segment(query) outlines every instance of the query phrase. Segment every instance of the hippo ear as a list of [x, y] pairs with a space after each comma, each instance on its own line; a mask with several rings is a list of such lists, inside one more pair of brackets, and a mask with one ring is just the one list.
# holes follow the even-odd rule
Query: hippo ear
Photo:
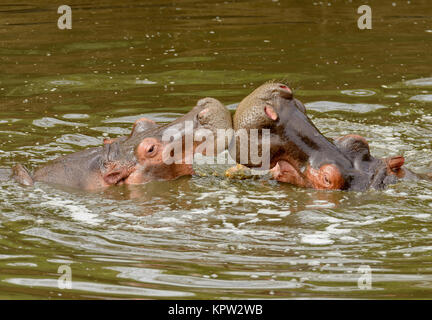
[[158, 127], [158, 125], [153, 120], [146, 118], [141, 118], [137, 120], [134, 123], [130, 136], [132, 136], [138, 133], [140, 133], [146, 131], [150, 129], [154, 129]]
[[371, 161], [372, 159], [370, 152], [369, 145], [366, 139], [362, 136], [354, 134], [348, 134], [348, 135], [336, 138], [334, 142], [338, 149], [351, 160], [354, 161], [358, 159], [363, 162], [364, 161]]
[[112, 144], [114, 141], [115, 143], [115, 139], [108, 138], [104, 138], [103, 143], [106, 144]]
[[403, 165], [405, 161], [404, 157], [402, 156], [396, 156], [389, 158], [385, 159], [386, 164], [389, 170], [395, 172], [400, 169]]
[[268, 118], [269, 118], [274, 121], [276, 121], [278, 119], [278, 115], [274, 109], [270, 106], [265, 106], [264, 109], [264, 111]]

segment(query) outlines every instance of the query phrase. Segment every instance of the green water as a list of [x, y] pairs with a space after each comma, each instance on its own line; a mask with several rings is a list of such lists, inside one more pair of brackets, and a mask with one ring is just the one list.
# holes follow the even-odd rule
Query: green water
[[[296, 96], [306, 104], [311, 118], [324, 135], [332, 138], [351, 133], [366, 136], [376, 157], [404, 154], [408, 168], [421, 173], [431, 171], [432, 157], [432, 19], [430, 1], [369, 1], [373, 15], [373, 30], [359, 30], [357, 8], [364, 1], [154, 1], [72, 1], [72, 30], [58, 30], [57, 6], [34, 1], [0, 4], [0, 175], [5, 180], [7, 169], [17, 162], [33, 168], [59, 156], [101, 144], [102, 138], [128, 134], [134, 119], [145, 116], [163, 124], [186, 112], [202, 97], [213, 96], [228, 105], [236, 103], [262, 83], [271, 79], [284, 80], [295, 89]], [[326, 192], [302, 189], [267, 181], [229, 181], [220, 176], [225, 168], [205, 166], [197, 169], [201, 175], [131, 187], [123, 186], [92, 193], [61, 189], [42, 184], [27, 189], [9, 181], [0, 182], [0, 298], [166, 298], [170, 299], [235, 298], [432, 298], [432, 182], [401, 182], [384, 191], [352, 192]], [[58, 289], [58, 267], [69, 265], [72, 272], [72, 289]], [[372, 273], [370, 291], [358, 288], [360, 266], [370, 266]]]

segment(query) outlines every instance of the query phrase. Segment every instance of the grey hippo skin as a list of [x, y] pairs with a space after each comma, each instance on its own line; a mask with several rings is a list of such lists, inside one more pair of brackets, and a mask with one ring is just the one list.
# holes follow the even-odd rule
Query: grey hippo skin
[[[240, 142], [238, 133], [240, 129], [270, 129], [270, 139], [269, 158], [272, 178], [298, 186], [319, 189], [357, 190], [362, 191], [370, 188], [381, 189], [402, 179], [416, 179], [429, 177], [415, 174], [403, 167], [404, 158], [399, 156], [382, 159], [375, 158], [370, 154], [369, 145], [363, 137], [356, 135], [348, 135], [332, 141], [323, 136], [307, 116], [305, 106], [293, 96], [293, 92], [286, 84], [270, 82], [262, 85], [240, 102], [233, 119], [233, 125], [237, 137], [231, 142], [230, 151], [231, 155], [239, 164], [241, 155], [239, 146]], [[261, 165], [252, 163], [249, 158], [244, 164], [247, 168]], [[227, 175], [231, 175], [242, 168], [232, 169]], [[260, 144], [258, 150], [264, 149]]]
[[[192, 164], [184, 161], [195, 153], [198, 144], [195, 142], [187, 148], [185, 144], [187, 124], [195, 131], [205, 129], [215, 135], [218, 129], [232, 129], [232, 121], [230, 111], [217, 100], [212, 98], [205, 98], [198, 101], [197, 105], [188, 113], [169, 124], [162, 126], [158, 126], [151, 120], [144, 118], [137, 120], [130, 136], [105, 141], [103, 146], [91, 148], [59, 158], [44, 166], [35, 170], [32, 176], [25, 167], [19, 164], [13, 167], [13, 177], [21, 184], [30, 186], [36, 181], [88, 190], [92, 190], [120, 184], [140, 184], [155, 180], [170, 180], [181, 176], [193, 174]], [[179, 161], [167, 164], [163, 159], [163, 153], [173, 149], [173, 144], [182, 146]], [[176, 129], [179, 134], [170, 141], [163, 141], [164, 132], [170, 129]]]

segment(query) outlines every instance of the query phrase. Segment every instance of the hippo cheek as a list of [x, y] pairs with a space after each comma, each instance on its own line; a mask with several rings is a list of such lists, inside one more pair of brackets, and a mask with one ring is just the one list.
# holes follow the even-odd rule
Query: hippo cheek
[[309, 166], [306, 171], [305, 175], [307, 179], [312, 185], [316, 189], [339, 190], [344, 189], [345, 184], [345, 180], [343, 176], [337, 166], [332, 164], [326, 164], [322, 166], [321, 165], [320, 169], [315, 169]]
[[162, 159], [162, 153], [163, 147], [159, 140], [155, 138], [151, 137], [142, 140], [137, 147], [135, 151], [135, 156], [138, 161], [137, 162], [134, 168], [134, 170], [124, 181], [125, 184], [141, 184], [153, 180], [155, 180], [152, 176], [151, 172], [153, 167], [159, 166], [163, 164]]

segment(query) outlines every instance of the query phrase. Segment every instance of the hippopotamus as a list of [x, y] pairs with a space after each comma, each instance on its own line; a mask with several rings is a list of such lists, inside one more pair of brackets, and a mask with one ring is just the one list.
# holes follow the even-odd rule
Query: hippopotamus
[[[370, 188], [381, 189], [402, 179], [419, 179], [420, 176], [403, 167], [404, 159], [401, 155], [382, 159], [375, 158], [371, 155], [367, 141], [363, 137], [356, 135], [347, 135], [334, 140], [326, 138], [317, 128], [307, 116], [305, 107], [298, 99], [294, 98], [292, 88], [282, 83], [269, 82], [259, 87], [240, 102], [233, 118], [233, 127], [236, 133], [236, 138], [232, 140], [230, 147], [230, 153], [237, 163], [241, 161], [240, 142], [238, 132], [243, 129], [249, 132], [253, 129], [268, 129], [270, 133], [270, 145], [267, 149], [267, 153], [261, 155], [268, 158], [271, 179], [299, 186], [318, 189], [349, 190], [363, 191]], [[251, 169], [259, 165], [248, 158], [242, 164]], [[258, 141], [261, 152], [266, 152], [262, 142]], [[231, 169], [231, 175], [238, 169]]]
[[[198, 101], [197, 105], [187, 114], [164, 126], [159, 126], [151, 120], [143, 118], [136, 121], [130, 136], [121, 137], [114, 139], [106, 139], [102, 146], [91, 148], [61, 157], [42, 167], [35, 170], [33, 174], [29, 173], [25, 167], [19, 164], [13, 168], [13, 176], [20, 184], [31, 185], [36, 181], [88, 190], [92, 190], [120, 184], [140, 184], [155, 180], [169, 180], [194, 173], [191, 158], [199, 148], [199, 144], [195, 140], [187, 144], [189, 129], [193, 129], [192, 134], [204, 130], [216, 135], [217, 129], [232, 130], [232, 119], [230, 111], [221, 103], [217, 100], [212, 98], [205, 98]], [[174, 153], [176, 157], [173, 161], [169, 156]], [[204, 154], [209, 150], [204, 149]], [[166, 134], [171, 132], [176, 134]]]

